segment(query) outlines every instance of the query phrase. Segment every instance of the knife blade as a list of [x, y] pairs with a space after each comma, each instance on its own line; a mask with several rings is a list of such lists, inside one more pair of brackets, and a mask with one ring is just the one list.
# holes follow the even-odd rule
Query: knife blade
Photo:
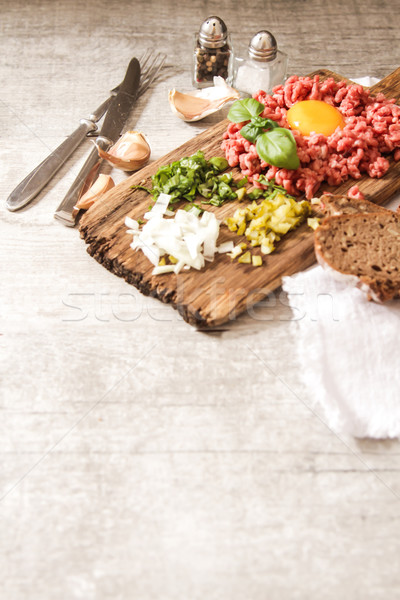
[[[134, 57], [130, 62], [123, 81], [120, 86], [118, 93], [113, 99], [105, 116], [104, 121], [99, 133], [96, 143], [106, 150], [111, 145], [116, 142], [136, 100], [138, 92], [140, 80], [140, 62]], [[89, 188], [94, 179], [102, 160], [98, 155], [97, 146], [92, 151], [65, 197], [55, 212], [54, 217], [62, 222], [64, 225], [71, 226], [75, 225], [76, 216], [78, 211], [74, 211], [74, 207], [82, 193]]]

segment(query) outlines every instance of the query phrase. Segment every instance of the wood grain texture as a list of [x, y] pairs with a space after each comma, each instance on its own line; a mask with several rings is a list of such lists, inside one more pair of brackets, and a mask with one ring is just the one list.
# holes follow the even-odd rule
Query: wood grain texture
[[[135, 219], [142, 218], [150, 201], [150, 196], [144, 191], [131, 189], [133, 185], [143, 184], [151, 188], [151, 177], [160, 166], [202, 150], [207, 158], [221, 154], [222, 137], [229, 121], [224, 120], [217, 124], [132, 176], [109, 192], [102, 201], [95, 205], [82, 217], [80, 225], [81, 235], [89, 245], [88, 252], [99, 262], [115, 274], [123, 277], [145, 294], [153, 296], [177, 308], [186, 321], [199, 327], [215, 327], [235, 318], [280, 286], [282, 277], [293, 274], [308, 267], [315, 262], [312, 231], [305, 223], [279, 241], [275, 253], [263, 257], [263, 265], [258, 268], [233, 261], [226, 255], [217, 255], [212, 263], [208, 263], [200, 272], [192, 269], [186, 273], [151, 276], [153, 266], [141, 252], [133, 252], [130, 247], [131, 238], [127, 235], [124, 220], [127, 215]], [[393, 162], [385, 177], [374, 179], [364, 176], [357, 183], [366, 197], [379, 204], [385, 203], [400, 187], [400, 164]], [[382, 90], [388, 97], [400, 98], [400, 67], [372, 89], [372, 94]], [[244, 203], [234, 201], [217, 208], [208, 208], [222, 221]], [[233, 240], [235, 244], [245, 240], [245, 236], [238, 236], [222, 226], [219, 241]], [[344, 194], [355, 182], [352, 178], [336, 188], [322, 186], [318, 194], [326, 190]], [[312, 72], [322, 79], [333, 77], [338, 80], [344, 78], [328, 70]], [[233, 172], [236, 179], [240, 178], [240, 170], [236, 167]], [[252, 253], [260, 253], [259, 248]]]
[[[13, 188], [66, 137], [121, 79], [131, 57], [155, 43], [169, 55], [165, 78], [152, 87], [134, 109], [127, 127], [145, 132], [156, 160], [216, 123], [214, 116], [193, 125], [181, 121], [168, 109], [168, 89], [190, 90], [191, 37], [202, 19], [213, 13], [225, 18], [237, 50], [245, 49], [251, 36], [263, 26], [272, 31], [289, 58], [289, 73], [303, 75], [323, 66], [353, 78], [365, 75], [383, 77], [398, 66], [398, 0], [251, 0], [182, 0], [47, 0], [0, 0], [1, 93], [0, 202], [1, 303], [0, 320], [0, 516], [0, 600], [201, 600], [393, 600], [400, 590], [400, 441], [358, 441], [331, 431], [313, 405], [302, 382], [295, 349], [298, 333], [285, 293], [280, 289], [217, 333], [196, 332], [168, 305], [144, 295], [92, 259], [77, 231], [56, 223], [52, 214], [67, 192], [92, 146], [87, 140], [28, 209], [9, 214], [3, 202]], [[111, 174], [117, 183], [127, 176], [115, 170]], [[301, 315], [312, 326], [313, 314]]]

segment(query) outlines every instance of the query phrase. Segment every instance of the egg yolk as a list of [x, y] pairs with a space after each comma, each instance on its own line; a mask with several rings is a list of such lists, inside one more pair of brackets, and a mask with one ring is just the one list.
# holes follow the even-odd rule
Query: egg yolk
[[300, 101], [293, 105], [288, 111], [286, 116], [291, 129], [296, 129], [303, 135], [309, 135], [313, 132], [328, 136], [334, 132], [337, 127], [343, 128], [345, 124], [342, 114], [333, 106], [322, 101], [316, 100], [307, 100], [305, 101]]

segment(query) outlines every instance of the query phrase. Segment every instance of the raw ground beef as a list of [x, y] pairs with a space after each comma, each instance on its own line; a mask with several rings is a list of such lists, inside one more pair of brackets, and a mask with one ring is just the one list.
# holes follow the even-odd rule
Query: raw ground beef
[[335, 106], [345, 118], [345, 126], [327, 137], [321, 134], [314, 134], [303, 136], [293, 130], [301, 167], [295, 170], [281, 169], [267, 164], [258, 157], [254, 144], [240, 136], [240, 130], [245, 123], [230, 123], [224, 137], [222, 148], [231, 167], [239, 166], [243, 174], [257, 187], [263, 187], [256, 181], [262, 172], [270, 180], [274, 178], [276, 183], [283, 186], [289, 193], [296, 196], [304, 194], [309, 199], [313, 197], [323, 181], [333, 186], [337, 185], [351, 177], [358, 180], [364, 172], [371, 177], [378, 178], [384, 175], [389, 167], [389, 161], [382, 155], [393, 152], [394, 160], [400, 160], [400, 107], [396, 105], [394, 100], [387, 100], [381, 93], [374, 97], [360, 85], [353, 84], [347, 85], [346, 81], [335, 82], [333, 78], [320, 82], [318, 75], [313, 78], [292, 76], [282, 85], [275, 87], [271, 96], [260, 90], [253, 96], [266, 107], [260, 116], [277, 121], [281, 127], [290, 128], [286, 119], [287, 110], [298, 101], [307, 100], [321, 100]]
[[358, 200], [365, 200], [365, 197], [363, 193], [359, 189], [358, 185], [353, 185], [348, 191], [347, 193], [347, 197], [350, 198]]

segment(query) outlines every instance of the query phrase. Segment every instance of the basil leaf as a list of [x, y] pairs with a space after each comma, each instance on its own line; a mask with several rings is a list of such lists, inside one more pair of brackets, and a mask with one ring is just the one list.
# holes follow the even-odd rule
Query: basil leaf
[[266, 129], [270, 129], [279, 127], [279, 124], [275, 121], [271, 119], [266, 119], [259, 116], [255, 116], [251, 118], [251, 123], [257, 127]]
[[263, 134], [257, 139], [256, 146], [257, 153], [261, 159], [269, 164], [279, 168], [296, 169], [301, 165], [298, 157], [296, 143], [293, 134], [288, 129], [277, 127]]
[[271, 128], [269, 129], [279, 128], [279, 124], [275, 121], [271, 119], [266, 119], [266, 123], [265, 127]]
[[240, 129], [240, 133], [244, 138], [253, 143], [255, 143], [258, 137], [263, 134], [265, 129], [269, 129], [278, 128], [279, 126], [277, 122], [270, 119], [265, 119], [259, 116], [255, 116], [251, 118], [250, 123], [248, 123]]
[[261, 128], [266, 128], [268, 123], [269, 120], [270, 122], [270, 119], [265, 119], [259, 116], [256, 116], [251, 119], [251, 123], [255, 126]]
[[242, 137], [243, 137], [254, 144], [259, 135], [263, 133], [263, 129], [256, 126], [251, 122], [241, 128], [240, 133]]
[[246, 98], [244, 99], [235, 101], [232, 105], [229, 111], [228, 115], [228, 119], [233, 122], [238, 123], [250, 120], [252, 117], [257, 116], [263, 111], [265, 107], [263, 104], [252, 98]]

